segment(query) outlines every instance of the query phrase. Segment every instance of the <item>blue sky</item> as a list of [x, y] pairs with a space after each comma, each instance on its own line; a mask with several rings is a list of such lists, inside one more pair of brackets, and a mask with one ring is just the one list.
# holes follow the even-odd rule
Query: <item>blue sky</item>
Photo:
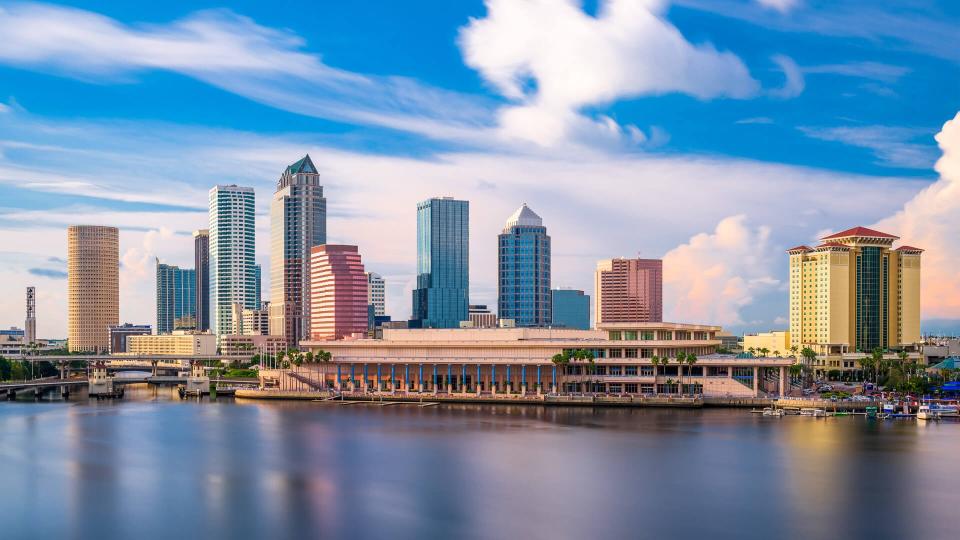
[[258, 260], [267, 266], [268, 200], [282, 167], [309, 152], [325, 177], [332, 241], [357, 243], [369, 268], [388, 277], [388, 313], [406, 318], [414, 268], [415, 201], [442, 193], [468, 198], [472, 205], [472, 300], [495, 304], [495, 235], [513, 209], [525, 202], [542, 215], [555, 240], [555, 284], [591, 289], [593, 265], [599, 257], [641, 255], [666, 258], [668, 317], [747, 330], [785, 326], [785, 247], [816, 241], [817, 234], [856, 225], [884, 224], [910, 244], [928, 248], [923, 310], [929, 329], [956, 327], [960, 306], [951, 216], [960, 204], [946, 158], [934, 169], [949, 140], [944, 125], [960, 110], [960, 4], [946, 1], [885, 2], [786, 0], [615, 0], [607, 2], [492, 0], [485, 2], [235, 2], [225, 4], [113, 2], [0, 2], [0, 209], [0, 233], [8, 239], [0, 249], [0, 325], [20, 325], [23, 286], [38, 286], [41, 335], [65, 334], [63, 262], [66, 224], [82, 221], [119, 225], [123, 230], [122, 317], [133, 322], [153, 322], [153, 258], [190, 265], [190, 230], [205, 226], [206, 190], [216, 183], [240, 183], [258, 188]]

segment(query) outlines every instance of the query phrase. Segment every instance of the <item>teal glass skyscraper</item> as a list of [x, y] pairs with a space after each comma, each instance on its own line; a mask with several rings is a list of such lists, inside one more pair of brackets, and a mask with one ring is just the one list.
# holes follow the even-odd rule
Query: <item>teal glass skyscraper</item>
[[507, 221], [502, 233], [498, 237], [498, 314], [500, 319], [512, 319], [517, 326], [536, 327], [550, 326], [552, 318], [551, 269], [551, 240], [541, 218], [524, 203]]
[[157, 317], [156, 326], [158, 334], [169, 334], [175, 330], [196, 328], [197, 300], [196, 281], [196, 274], [194, 269], [184, 269], [171, 265], [163, 264], [156, 260], [156, 303]]
[[418, 203], [417, 226], [417, 285], [412, 294], [412, 318], [414, 323], [425, 328], [458, 328], [461, 321], [468, 321], [469, 289], [469, 202], [448, 197], [431, 199]]

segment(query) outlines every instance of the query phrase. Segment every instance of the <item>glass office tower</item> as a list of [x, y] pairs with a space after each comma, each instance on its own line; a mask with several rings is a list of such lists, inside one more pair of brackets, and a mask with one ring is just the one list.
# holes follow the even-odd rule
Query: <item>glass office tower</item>
[[426, 328], [458, 328], [461, 321], [468, 321], [469, 289], [469, 202], [448, 197], [429, 199], [418, 204], [417, 227], [417, 283], [412, 295], [412, 317], [414, 324]]
[[551, 240], [541, 218], [524, 203], [507, 221], [502, 233], [498, 237], [498, 314], [500, 319], [513, 319], [516, 326], [533, 327], [550, 326], [552, 318], [551, 271]]
[[158, 334], [168, 334], [176, 330], [196, 329], [196, 323], [197, 303], [196, 287], [197, 281], [195, 269], [184, 269], [171, 265], [163, 264], [156, 259], [156, 313], [157, 317], [156, 326]]

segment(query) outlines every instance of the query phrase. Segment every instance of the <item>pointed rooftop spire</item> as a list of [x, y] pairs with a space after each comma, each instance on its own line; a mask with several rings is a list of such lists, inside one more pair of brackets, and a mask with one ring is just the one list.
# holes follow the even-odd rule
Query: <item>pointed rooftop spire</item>
[[521, 207], [516, 210], [507, 220], [505, 225], [505, 229], [509, 229], [515, 226], [543, 226], [541, 217], [529, 208], [526, 203], [523, 203]]
[[307, 173], [316, 174], [317, 171], [308, 153], [305, 157], [287, 167], [287, 171], [292, 174]]

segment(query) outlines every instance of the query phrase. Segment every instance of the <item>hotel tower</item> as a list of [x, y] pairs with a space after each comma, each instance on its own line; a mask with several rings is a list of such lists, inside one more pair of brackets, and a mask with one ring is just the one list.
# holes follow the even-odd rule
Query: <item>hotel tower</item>
[[639, 322], [661, 322], [663, 318], [663, 267], [661, 259], [636, 259], [616, 258], [599, 261], [595, 274], [595, 313], [596, 323]]
[[310, 270], [310, 338], [315, 341], [334, 340], [366, 333], [368, 326], [368, 299], [367, 278], [357, 246], [324, 244], [312, 248]]
[[68, 227], [68, 345], [70, 352], [105, 352], [109, 350], [109, 327], [119, 323], [119, 231], [116, 227], [76, 225]]
[[788, 250], [790, 278], [790, 344], [799, 348], [809, 347], [822, 356], [846, 352], [870, 352], [877, 348], [884, 349], [915, 344], [920, 341], [920, 291], [921, 249], [909, 246], [891, 247], [899, 237], [863, 227], [857, 227], [821, 238], [822, 243], [814, 247], [802, 245]]
[[311, 248], [326, 243], [326, 202], [318, 173], [310, 157], [306, 156], [286, 168], [279, 178], [270, 208], [271, 229], [269, 330], [271, 335], [285, 336], [289, 347], [294, 347], [309, 335], [309, 285]]

